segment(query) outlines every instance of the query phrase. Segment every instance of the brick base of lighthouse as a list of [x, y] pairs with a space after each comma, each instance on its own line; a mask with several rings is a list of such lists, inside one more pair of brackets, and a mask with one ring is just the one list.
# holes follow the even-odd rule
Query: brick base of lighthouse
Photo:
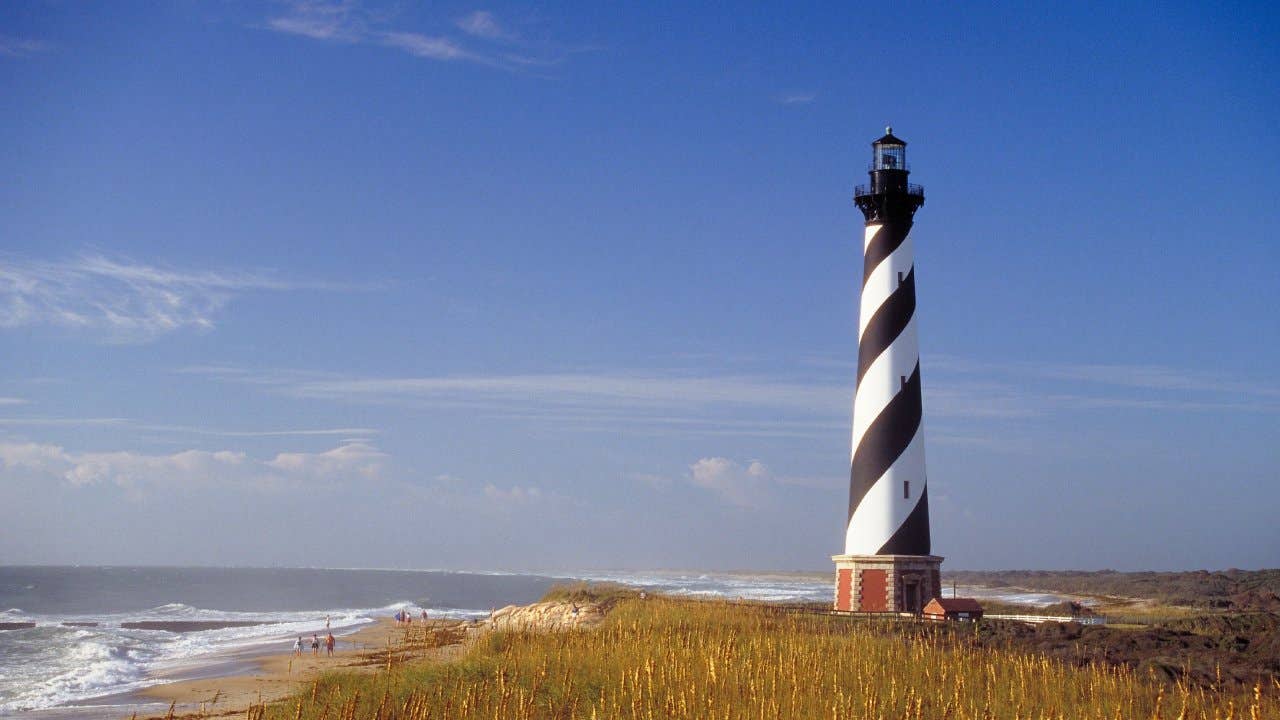
[[834, 608], [839, 611], [908, 613], [920, 613], [928, 602], [941, 595], [940, 565], [944, 558], [936, 556], [889, 555], [836, 555], [831, 558], [836, 564], [836, 583]]

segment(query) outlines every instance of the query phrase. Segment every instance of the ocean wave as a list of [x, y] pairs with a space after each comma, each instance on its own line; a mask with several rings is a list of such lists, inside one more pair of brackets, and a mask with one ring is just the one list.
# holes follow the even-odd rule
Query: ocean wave
[[47, 644], [34, 652], [20, 653], [24, 662], [5, 674], [9, 692], [0, 697], [0, 713], [52, 707], [77, 700], [117, 692], [125, 692], [145, 686], [148, 661], [155, 651], [144, 646], [132, 643], [129, 639], [112, 637], [110, 633], [75, 630], [60, 640], [53, 637], [33, 638]]

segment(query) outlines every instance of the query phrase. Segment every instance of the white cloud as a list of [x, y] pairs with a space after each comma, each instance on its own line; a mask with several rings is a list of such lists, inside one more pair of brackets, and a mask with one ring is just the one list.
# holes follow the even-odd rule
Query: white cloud
[[515, 38], [514, 34], [500, 24], [491, 12], [477, 10], [457, 20], [455, 24], [466, 33], [473, 36], [489, 40], [501, 40]]
[[169, 486], [213, 485], [262, 490], [285, 486], [311, 485], [377, 477], [382, 469], [386, 455], [370, 445], [358, 443], [343, 445], [323, 453], [282, 453], [267, 461], [253, 460], [246, 453], [228, 450], [216, 451], [189, 450], [165, 455], [155, 455], [126, 451], [72, 453], [59, 445], [28, 443], [0, 443], [0, 465], [7, 469], [29, 471], [79, 487], [108, 484], [138, 492], [148, 489]]
[[355, 476], [372, 479], [381, 473], [386, 455], [368, 443], [349, 443], [322, 453], [280, 453], [272, 460], [265, 462], [266, 466], [282, 472], [304, 477], [326, 480], [338, 479]]
[[29, 443], [0, 443], [0, 464], [7, 468], [14, 469], [25, 469], [40, 472], [50, 472], [64, 469], [63, 466], [67, 465], [67, 457], [61, 446]]
[[[742, 508], [751, 509], [776, 506], [774, 493], [778, 485], [827, 491], [844, 489], [848, 480], [837, 476], [810, 477], [778, 475], [760, 461], [754, 460], [742, 464], [726, 457], [713, 456], [701, 458], [689, 466], [686, 479], [692, 485], [712, 492], [728, 504]], [[670, 482], [659, 476], [633, 476], [658, 489], [664, 489]]]
[[760, 461], [752, 461], [744, 466], [732, 460], [721, 457], [707, 457], [698, 460], [689, 467], [692, 485], [712, 491], [730, 504], [745, 508], [756, 508], [764, 505], [772, 479], [770, 471]]
[[280, 291], [310, 288], [331, 290], [343, 287], [318, 283], [292, 283], [255, 272], [183, 272], [150, 265], [109, 259], [101, 256], [86, 256], [66, 262], [46, 262], [0, 258], [0, 327], [10, 328], [37, 325], [49, 325], [100, 332], [109, 340], [121, 342], [144, 341], [183, 328], [208, 329], [215, 325], [215, 317], [235, 296], [252, 291]]
[[26, 399], [14, 397], [0, 397], [0, 405], [20, 405], [29, 403]]
[[789, 91], [775, 96], [775, 101], [783, 105], [806, 104], [813, 102], [819, 94], [813, 91]]
[[518, 505], [535, 503], [542, 499], [544, 493], [537, 487], [525, 487], [514, 485], [507, 489], [501, 489], [492, 484], [486, 484], [483, 491], [486, 498], [501, 504], [514, 504]]
[[124, 488], [139, 489], [146, 485], [161, 483], [198, 484], [212, 484], [236, 474], [247, 458], [243, 453], [224, 451], [213, 452], [189, 450], [169, 455], [148, 455], [124, 451], [104, 453], [87, 453], [75, 456], [65, 455], [70, 467], [61, 475], [73, 485], [80, 486], [110, 483]]

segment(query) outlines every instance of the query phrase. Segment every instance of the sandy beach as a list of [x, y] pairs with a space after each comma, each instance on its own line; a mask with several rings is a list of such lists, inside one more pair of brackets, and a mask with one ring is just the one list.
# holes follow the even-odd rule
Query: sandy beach
[[248, 658], [245, 670], [216, 677], [183, 679], [145, 689], [136, 695], [148, 702], [173, 703], [175, 716], [198, 714], [203, 718], [243, 713], [251, 705], [279, 700], [328, 670], [352, 670], [370, 672], [387, 667], [389, 657], [393, 663], [427, 659], [446, 661], [457, 657], [465, 651], [471, 639], [487, 629], [532, 629], [556, 631], [593, 627], [603, 620], [607, 608], [597, 602], [559, 600], [520, 606], [510, 605], [496, 611], [483, 621], [439, 620], [402, 626], [386, 618], [341, 639], [333, 657], [313, 656], [308, 648], [301, 656], [294, 656], [292, 651]]
[[[241, 713], [251, 704], [275, 701], [287, 695], [298, 686], [329, 670], [375, 669], [385, 663], [385, 651], [390, 647], [401, 647], [407, 631], [392, 620], [384, 617], [371, 625], [339, 639], [333, 657], [327, 656], [322, 644], [320, 655], [312, 655], [309, 645], [301, 656], [295, 656], [291, 649], [291, 641], [282, 641], [281, 646], [287, 648], [284, 652], [262, 655], [243, 659], [244, 670], [228, 676], [176, 680], [140, 690], [136, 696], [148, 702], [176, 703], [175, 714], [180, 715], [202, 712], [206, 717]], [[303, 643], [309, 643], [311, 637], [307, 634]], [[450, 621], [440, 626], [457, 624]]]

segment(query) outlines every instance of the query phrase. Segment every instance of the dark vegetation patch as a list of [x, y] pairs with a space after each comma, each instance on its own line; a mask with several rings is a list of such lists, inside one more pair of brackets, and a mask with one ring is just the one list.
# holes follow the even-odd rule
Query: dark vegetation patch
[[998, 587], [1011, 587], [1066, 594], [1097, 595], [1149, 599], [1165, 605], [1238, 611], [1260, 611], [1280, 613], [1280, 569], [1250, 571], [1231, 569], [1223, 571], [1149, 572], [1087, 571], [953, 571], [947, 573], [947, 580], [965, 584]]
[[1181, 681], [1204, 688], [1216, 688], [1222, 685], [1269, 686], [1280, 674], [1280, 616], [1259, 613], [1246, 615], [1191, 617], [1136, 629], [1066, 623], [1045, 623], [1037, 625], [1006, 621], [985, 621], [969, 632], [968, 641], [980, 647], [1035, 652], [1075, 665], [1123, 665], [1160, 680]]

